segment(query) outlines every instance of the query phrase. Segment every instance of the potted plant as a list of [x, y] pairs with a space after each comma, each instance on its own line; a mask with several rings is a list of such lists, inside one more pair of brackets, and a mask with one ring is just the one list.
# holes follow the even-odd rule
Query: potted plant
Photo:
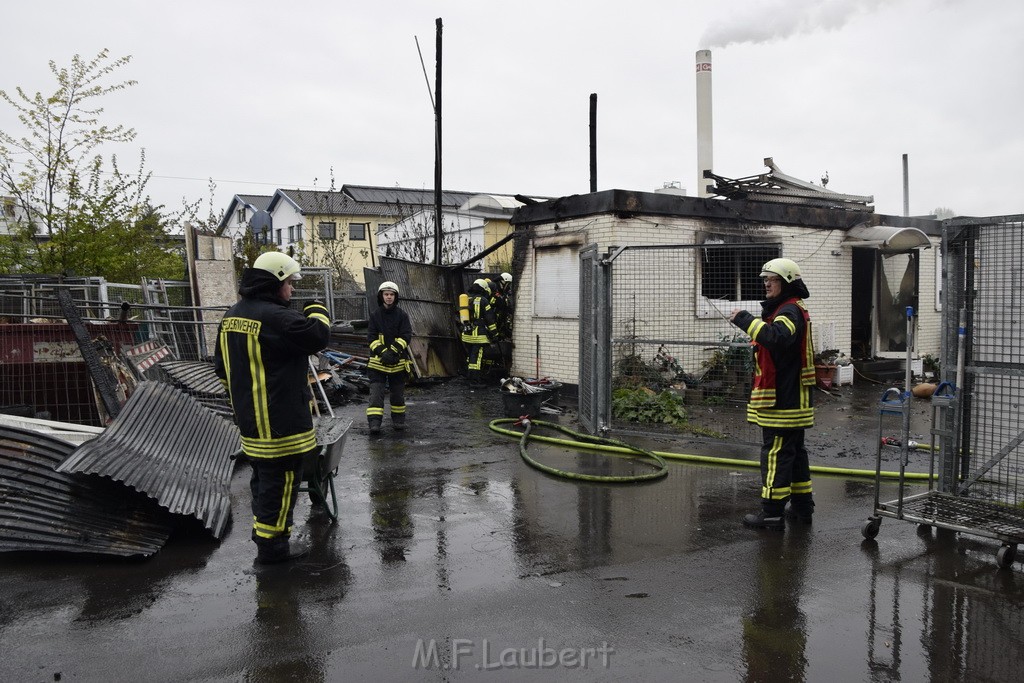
[[827, 349], [814, 355], [816, 384], [824, 389], [830, 389], [833, 383], [837, 366], [835, 361], [839, 356], [841, 352], [837, 349]]

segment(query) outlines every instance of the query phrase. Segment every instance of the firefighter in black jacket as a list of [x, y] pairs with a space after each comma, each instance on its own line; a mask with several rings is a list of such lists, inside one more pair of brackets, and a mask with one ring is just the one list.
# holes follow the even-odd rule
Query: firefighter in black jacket
[[368, 364], [368, 377], [370, 384], [370, 394], [369, 405], [366, 411], [369, 429], [372, 434], [379, 433], [383, 420], [385, 387], [390, 386], [390, 405], [392, 428], [400, 431], [405, 428], [406, 408], [404, 398], [405, 381], [411, 362], [407, 357], [407, 351], [412, 335], [410, 317], [398, 306], [399, 288], [394, 282], [386, 281], [379, 286], [377, 296], [378, 308], [369, 316], [367, 338], [371, 353]]
[[461, 339], [467, 348], [467, 379], [474, 383], [479, 382], [482, 378], [483, 359], [485, 350], [491, 342], [496, 340], [498, 334], [496, 313], [491, 303], [491, 282], [485, 279], [476, 279], [467, 291], [469, 299], [469, 324], [462, 330]]
[[215, 355], [215, 372], [227, 389], [242, 442], [242, 450], [252, 466], [251, 482], [253, 521], [252, 538], [257, 546], [257, 562], [265, 565], [299, 557], [307, 551], [289, 545], [297, 489], [302, 480], [304, 454], [318, 449], [311, 411], [312, 394], [307, 380], [308, 356], [327, 347], [331, 331], [326, 307], [316, 300], [307, 304], [301, 314], [289, 307], [295, 280], [300, 278], [298, 263], [282, 252], [264, 252], [243, 273], [239, 290], [241, 300], [228, 310], [220, 324]]
[[762, 427], [761, 468], [762, 484], [760, 513], [745, 515], [744, 525], [757, 528], [784, 528], [786, 515], [806, 523], [811, 523], [814, 508], [808, 457], [804, 441], [805, 430], [814, 424], [813, 391], [815, 384], [811, 323], [803, 301], [809, 294], [796, 262], [785, 258], [778, 258], [765, 263], [762, 269], [766, 298], [762, 303], [761, 317], [755, 317], [746, 311], [734, 309], [730, 317], [731, 322], [749, 335], [755, 347], [755, 372], [751, 396], [747, 409], [747, 420]]

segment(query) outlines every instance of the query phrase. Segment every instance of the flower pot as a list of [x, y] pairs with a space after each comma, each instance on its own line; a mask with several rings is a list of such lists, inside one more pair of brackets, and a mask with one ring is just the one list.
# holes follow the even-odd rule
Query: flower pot
[[833, 365], [815, 365], [815, 374], [817, 386], [818, 386], [824, 389], [829, 389], [832, 387], [837, 366]]

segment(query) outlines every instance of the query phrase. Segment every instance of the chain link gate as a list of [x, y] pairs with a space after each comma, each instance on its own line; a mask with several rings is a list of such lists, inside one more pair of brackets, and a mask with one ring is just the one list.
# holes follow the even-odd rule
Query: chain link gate
[[732, 309], [739, 306], [759, 315], [763, 289], [759, 270], [765, 262], [780, 255], [780, 246], [773, 243], [614, 247], [602, 257], [593, 245], [581, 251], [580, 322], [580, 422], [590, 432], [633, 431], [644, 433], [663, 431], [667, 423], [679, 431], [759, 444], [759, 430], [746, 422], [745, 409], [750, 390], [754, 360], [748, 338], [727, 320]]
[[935, 495], [924, 500], [926, 516], [941, 526], [1000, 540], [1004, 544], [996, 554], [1000, 565], [1007, 566], [1015, 560], [1016, 544], [1024, 542], [1024, 391], [1024, 335], [1021, 326], [1024, 319], [1024, 215], [986, 219], [952, 219], [945, 224], [943, 234], [943, 330], [941, 358], [944, 380], [955, 385], [957, 398], [950, 410], [945, 410], [934, 430], [940, 438], [939, 481]]

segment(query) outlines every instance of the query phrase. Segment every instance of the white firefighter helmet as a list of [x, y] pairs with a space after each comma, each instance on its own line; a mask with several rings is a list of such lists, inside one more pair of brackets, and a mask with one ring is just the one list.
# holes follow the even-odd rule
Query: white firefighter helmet
[[397, 284], [391, 281], [384, 281], [378, 288], [378, 294], [382, 293], [386, 290], [392, 290], [396, 295], [400, 294], [399, 288]]
[[770, 275], [778, 275], [787, 283], [792, 283], [796, 280], [800, 280], [801, 276], [800, 269], [797, 263], [788, 258], [777, 258], [769, 261], [763, 265], [760, 277], [766, 277]]
[[266, 271], [274, 275], [279, 281], [283, 281], [290, 277], [294, 279], [301, 279], [300, 270], [300, 265], [292, 258], [286, 254], [278, 251], [270, 251], [262, 254], [255, 260], [252, 267]]

